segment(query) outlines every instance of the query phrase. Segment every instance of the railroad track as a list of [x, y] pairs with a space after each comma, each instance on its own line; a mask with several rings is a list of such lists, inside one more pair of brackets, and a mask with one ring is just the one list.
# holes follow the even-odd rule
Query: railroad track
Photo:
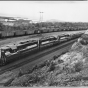
[[[32, 62], [39, 59], [39, 58], [43, 58], [42, 57], [52, 53], [53, 52], [54, 52], [69, 45], [70, 44], [74, 43], [77, 39], [73, 39], [73, 40], [68, 41], [57, 46], [52, 47], [48, 49], [41, 52], [36, 53], [38, 54], [33, 55], [28, 58], [27, 58], [13, 62], [2, 67], [0, 67], [0, 74], [2, 74], [7, 71], [9, 71], [15, 69], [24, 65]], [[66, 52], [65, 50], [64, 52]]]

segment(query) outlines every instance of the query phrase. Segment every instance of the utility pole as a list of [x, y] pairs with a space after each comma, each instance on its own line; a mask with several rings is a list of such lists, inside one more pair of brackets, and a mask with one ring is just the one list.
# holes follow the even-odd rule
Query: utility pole
[[42, 28], [42, 24], [43, 16], [43, 12], [39, 12], [40, 14], [39, 25], [38, 32], [40, 35], [41, 31], [40, 29]]
[[40, 28], [42, 28], [42, 27], [43, 15], [44, 12], [40, 12]]

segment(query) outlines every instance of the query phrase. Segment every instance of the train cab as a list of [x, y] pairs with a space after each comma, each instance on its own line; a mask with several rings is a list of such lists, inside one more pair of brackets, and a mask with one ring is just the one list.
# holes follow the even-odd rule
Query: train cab
[[5, 56], [9, 56], [12, 52], [12, 49], [11, 48], [7, 46], [3, 46], [2, 48], [1, 46], [1, 52], [5, 52], [4, 53]]
[[7, 57], [11, 55], [12, 51], [10, 47], [4, 46], [2, 48], [1, 46], [0, 53], [1, 53], [0, 56], [1, 54], [0, 59], [1, 60], [0, 63], [1, 61], [0, 65], [1, 63], [4, 64], [7, 62]]
[[7, 59], [8, 58], [9, 60], [11, 56], [16, 55], [17, 51], [16, 52], [17, 48], [16, 45], [12, 43], [13, 44], [9, 44], [1, 47], [1, 55], [2, 57], [1, 58], [5, 57]]

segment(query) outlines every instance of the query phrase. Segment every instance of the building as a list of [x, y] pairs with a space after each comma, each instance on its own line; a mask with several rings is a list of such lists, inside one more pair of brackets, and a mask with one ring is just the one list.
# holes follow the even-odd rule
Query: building
[[28, 26], [31, 21], [32, 20], [22, 18], [18, 18], [10, 17], [4, 17], [0, 16], [0, 22], [4, 24], [4, 25], [15, 26], [22, 26], [20, 25]]

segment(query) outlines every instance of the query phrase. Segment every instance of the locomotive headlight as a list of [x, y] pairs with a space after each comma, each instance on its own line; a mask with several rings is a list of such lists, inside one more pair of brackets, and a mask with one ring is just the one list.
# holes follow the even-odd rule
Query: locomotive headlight
[[5, 53], [6, 56], [11, 54], [9, 51]]

